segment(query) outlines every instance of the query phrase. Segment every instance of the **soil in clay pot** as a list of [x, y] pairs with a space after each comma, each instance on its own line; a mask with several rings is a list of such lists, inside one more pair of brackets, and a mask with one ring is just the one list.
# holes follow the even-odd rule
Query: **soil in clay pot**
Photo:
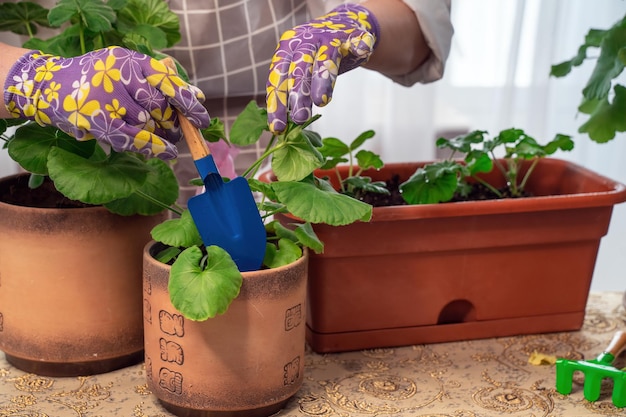
[[91, 206], [81, 202], [69, 199], [57, 191], [52, 181], [47, 176], [41, 186], [33, 189], [28, 189], [28, 176], [21, 176], [16, 178], [13, 182], [6, 187], [0, 188], [0, 200], [10, 204], [22, 206], [44, 208], [78, 208]]

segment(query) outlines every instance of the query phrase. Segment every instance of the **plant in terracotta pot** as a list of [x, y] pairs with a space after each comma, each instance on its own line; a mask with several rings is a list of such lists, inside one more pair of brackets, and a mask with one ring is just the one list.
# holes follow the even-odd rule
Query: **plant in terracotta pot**
[[[582, 325], [588, 292], [600, 240], [607, 232], [613, 206], [626, 200], [626, 187], [569, 162], [545, 157], [560, 149], [570, 149], [572, 144], [570, 137], [559, 135], [547, 145], [541, 145], [518, 129], [507, 129], [492, 139], [480, 130], [454, 139], [440, 139], [437, 145], [453, 149], [465, 158], [445, 161], [385, 164], [382, 168], [366, 170], [360, 173], [374, 183], [385, 182], [390, 193], [374, 199], [359, 197], [375, 205], [371, 221], [336, 227], [316, 224], [312, 228], [325, 244], [324, 254], [311, 254], [307, 296], [307, 341], [318, 353], [577, 329]], [[524, 198], [467, 199], [471, 184], [481, 184], [482, 188], [499, 193], [508, 188], [510, 194], [523, 194]], [[332, 179], [347, 177], [351, 167], [339, 165], [332, 169], [316, 171], [317, 176]], [[284, 225], [298, 222], [293, 216], [277, 214]], [[567, 298], [558, 296], [566, 288]], [[333, 180], [334, 187], [340, 189], [339, 181]]]
[[[321, 143], [319, 135], [306, 129], [314, 118], [303, 125], [290, 124], [284, 133], [272, 137], [264, 153], [244, 174], [252, 190], [257, 193], [259, 214], [265, 221], [267, 240], [262, 269], [241, 273], [227, 250], [217, 246], [204, 246], [194, 220], [187, 210], [155, 227], [151, 233], [155, 241], [147, 245], [144, 252], [144, 319], [147, 379], [149, 388], [170, 411], [182, 415], [222, 412], [244, 415], [268, 415], [277, 411], [297, 392], [303, 381], [305, 338], [304, 328], [308, 251], [322, 252], [323, 244], [314, 233], [310, 223], [342, 225], [371, 219], [372, 206], [334, 190], [326, 181], [315, 177], [312, 172], [326, 162], [319, 150]], [[243, 146], [255, 143], [268, 128], [266, 110], [251, 102], [234, 122], [228, 136], [230, 143]], [[270, 219], [278, 213], [291, 213], [304, 221], [292, 230]], [[267, 159], [278, 178], [274, 183], [262, 182], [254, 178]], [[227, 137], [225, 133], [215, 131], [206, 138]]]
[[[165, 211], [178, 197], [178, 184], [168, 163], [133, 152], [116, 152], [93, 140], [78, 141], [61, 130], [29, 121], [13, 119], [0, 121], [0, 135], [9, 154], [26, 172], [0, 181], [0, 273], [2, 277], [0, 292], [0, 346], [10, 363], [29, 372], [53, 375], [81, 375], [104, 372], [140, 361], [143, 357], [143, 339], [141, 295], [141, 254], [152, 227], [165, 218]], [[155, 49], [172, 45], [180, 39], [177, 18], [162, 0], [140, 1], [73, 1], [61, 0], [51, 11], [31, 2], [0, 3], [0, 28], [31, 36], [24, 46], [63, 56], [73, 56], [111, 45], [121, 45], [155, 55]], [[46, 40], [35, 37], [39, 26], [57, 27], [62, 25], [64, 29]]]

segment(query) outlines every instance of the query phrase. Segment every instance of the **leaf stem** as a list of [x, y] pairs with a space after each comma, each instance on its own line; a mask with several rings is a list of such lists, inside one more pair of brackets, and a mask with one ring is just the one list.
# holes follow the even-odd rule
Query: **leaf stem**
[[241, 175], [247, 178], [255, 176], [263, 162], [267, 158], [280, 147], [278, 146], [272, 150], [273, 144], [277, 138], [276, 134], [272, 136], [263, 154]]
[[135, 193], [138, 195], [164, 209], [165, 209], [169, 210], [178, 215], [182, 215], [182, 211], [181, 209], [180, 211], [178, 206], [171, 206], [166, 204], [159, 200], [144, 192], [140, 190], [136, 190]]
[[520, 190], [524, 190], [525, 187], [527, 182], [538, 163], [540, 158], [534, 158], [534, 159], [523, 178], [519, 186]]

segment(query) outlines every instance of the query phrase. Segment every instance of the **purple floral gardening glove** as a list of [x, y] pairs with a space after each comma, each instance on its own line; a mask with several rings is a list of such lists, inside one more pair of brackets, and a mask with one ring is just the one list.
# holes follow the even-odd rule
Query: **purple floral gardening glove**
[[272, 60], [266, 90], [269, 129], [273, 132], [282, 132], [286, 127], [288, 110], [292, 120], [302, 124], [312, 116], [312, 104], [324, 107], [331, 99], [334, 86], [337, 75], [355, 68], [366, 62], [373, 52], [379, 37], [379, 27], [376, 18], [364, 7], [354, 4], [345, 4], [334, 9], [326, 15], [287, 31], [282, 35]]
[[94, 138], [111, 146], [116, 151], [134, 151], [164, 159], [170, 159], [177, 156], [176, 142], [182, 138], [175, 109], [179, 109], [196, 127], [207, 127], [210, 121], [209, 115], [201, 103], [204, 99], [203, 93], [195, 87], [186, 83], [164, 64], [146, 55], [119, 47], [110, 47], [72, 58], [65, 58], [44, 54], [39, 51], [30, 51], [19, 59], [12, 67], [7, 77], [5, 87], [4, 102], [13, 117], [34, 120], [42, 126], [52, 125], [82, 141]]

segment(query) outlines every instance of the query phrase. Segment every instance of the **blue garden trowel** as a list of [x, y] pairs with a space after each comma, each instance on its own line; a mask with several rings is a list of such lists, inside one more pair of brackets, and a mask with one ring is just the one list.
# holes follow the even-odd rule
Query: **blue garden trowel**
[[[266, 231], [251, 190], [246, 179], [242, 177], [237, 177], [229, 181], [225, 182], [220, 174], [204, 138], [198, 129], [185, 117], [179, 111], [178, 118], [185, 139], [195, 163], [198, 172], [205, 186], [204, 192], [191, 198], [188, 202], [188, 207], [205, 246], [217, 245], [228, 252], [241, 272], [257, 270], [261, 267], [265, 252], [266, 242]], [[166, 58], [161, 61], [171, 68], [175, 68], [174, 62]]]

